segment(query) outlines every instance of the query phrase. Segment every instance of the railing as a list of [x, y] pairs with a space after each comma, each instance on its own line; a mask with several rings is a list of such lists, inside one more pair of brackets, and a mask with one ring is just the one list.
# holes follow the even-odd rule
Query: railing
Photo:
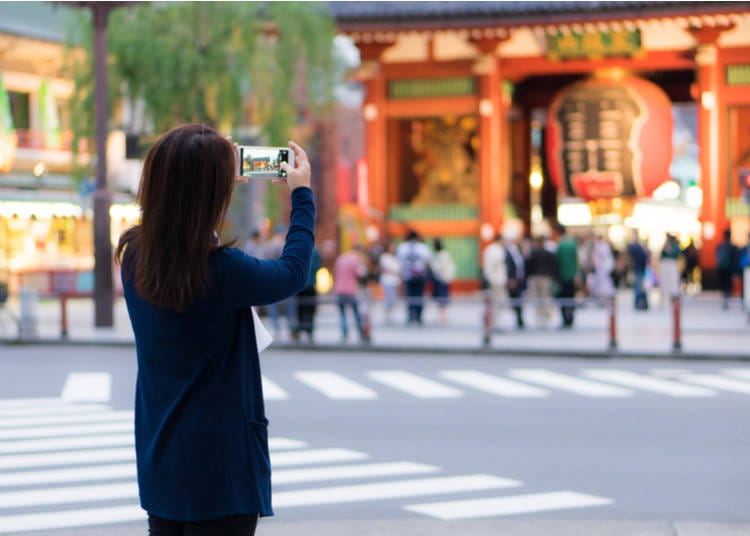
[[[429, 297], [411, 302], [425, 304], [424, 325], [405, 324], [409, 299], [401, 298], [397, 303], [396, 316], [389, 320], [385, 315], [383, 301], [367, 293], [358, 299], [361, 322], [360, 342], [374, 349], [433, 349], [437, 351], [476, 351], [484, 353], [515, 352], [584, 355], [684, 355], [685, 349], [706, 355], [748, 355], [747, 342], [750, 338], [750, 316], [740, 300], [731, 300], [726, 311], [718, 295], [693, 297], [675, 296], [646, 312], [634, 311], [631, 292], [620, 292], [618, 296], [606, 299], [580, 298], [567, 300], [522, 298], [497, 301], [489, 294], [453, 297], [448, 307], [448, 321], [441, 324], [436, 303]], [[316, 298], [297, 298], [278, 304], [282, 310], [275, 346], [293, 345], [298, 348], [333, 347], [342, 345], [337, 297], [323, 294]], [[90, 328], [91, 316], [81, 316], [82, 308], [94, 305], [92, 292], [59, 292], [55, 297], [59, 302], [59, 315], [50, 314], [49, 300], [45, 302], [46, 339], [50, 336], [50, 322], [57, 318], [59, 339], [71, 338], [70, 328], [73, 323], [75, 339], [85, 340], [83, 323]], [[558, 329], [556, 309], [563, 305], [575, 307], [575, 326], [569, 329]], [[297, 325], [297, 309], [313, 303], [317, 309], [312, 326]], [[526, 320], [525, 329], [513, 329], [512, 306], [520, 306]], [[119, 340], [133, 340], [126, 317], [121, 310]], [[547, 325], [537, 324], [537, 312], [544, 307], [552, 307], [553, 318]], [[304, 336], [304, 327], [314, 327], [315, 340], [283, 336], [290, 330]], [[268, 329], [275, 332], [269, 307], [259, 308]], [[68, 307], [73, 300], [88, 301], [77, 308], [77, 316], [71, 317]], [[350, 320], [351, 329], [356, 335], [358, 328]]]

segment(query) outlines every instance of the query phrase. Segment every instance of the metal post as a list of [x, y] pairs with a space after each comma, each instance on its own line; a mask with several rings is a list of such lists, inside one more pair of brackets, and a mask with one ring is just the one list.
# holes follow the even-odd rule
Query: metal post
[[68, 330], [67, 307], [67, 297], [65, 293], [61, 293], [59, 296], [60, 305], [61, 309], [60, 311], [61, 323], [61, 331], [60, 335], [61, 339], [66, 340], [68, 337]]
[[107, 183], [107, 123], [108, 117], [106, 56], [107, 58], [107, 19], [111, 7], [102, 2], [91, 3], [94, 21], [95, 87], [96, 164], [96, 188], [93, 196], [94, 212], [95, 286], [94, 290], [95, 304], [95, 327], [113, 327], [113, 309], [112, 250], [110, 234], [110, 217], [109, 213], [111, 201]]
[[491, 291], [487, 290], [484, 295], [483, 333], [483, 338], [482, 342], [484, 347], [491, 347], [492, 331], [494, 326], [493, 309], [493, 303]]
[[22, 287], [19, 292], [20, 308], [20, 316], [18, 334], [18, 340], [27, 340], [36, 339], [38, 335], [37, 328], [38, 319], [37, 308], [37, 301], [38, 295], [35, 289], [28, 287]]
[[609, 350], [616, 350], [618, 345], [617, 340], [616, 312], [616, 296], [612, 296], [609, 300]]
[[673, 351], [679, 351], [682, 349], [681, 336], [681, 299], [679, 295], [672, 296], [673, 325]]

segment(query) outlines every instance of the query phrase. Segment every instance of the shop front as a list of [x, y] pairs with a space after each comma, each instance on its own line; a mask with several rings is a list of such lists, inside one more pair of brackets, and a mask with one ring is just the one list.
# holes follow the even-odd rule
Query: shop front
[[[91, 292], [93, 288], [94, 249], [93, 242], [93, 215], [89, 206], [76, 195], [64, 192], [7, 192], [0, 192], [0, 281], [6, 282], [12, 295], [23, 287], [32, 288], [42, 295], [54, 295], [60, 292]], [[110, 210], [113, 245], [122, 231], [138, 222], [140, 210], [125, 196], [115, 200]]]

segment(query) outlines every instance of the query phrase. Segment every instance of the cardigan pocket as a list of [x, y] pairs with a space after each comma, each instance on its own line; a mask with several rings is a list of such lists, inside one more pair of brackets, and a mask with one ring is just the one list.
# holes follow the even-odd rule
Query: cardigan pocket
[[265, 418], [263, 421], [248, 420], [248, 429], [250, 453], [249, 454], [251, 467], [256, 478], [263, 477], [268, 478], [270, 475], [270, 456], [268, 446], [268, 422]]

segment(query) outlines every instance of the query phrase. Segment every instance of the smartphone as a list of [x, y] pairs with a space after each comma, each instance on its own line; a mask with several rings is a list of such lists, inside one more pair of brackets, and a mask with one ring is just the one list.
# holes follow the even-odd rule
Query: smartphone
[[244, 177], [253, 178], [265, 178], [269, 179], [280, 178], [286, 178], [286, 173], [281, 167], [281, 162], [287, 162], [290, 166], [294, 167], [294, 153], [291, 149], [284, 147], [238, 146], [239, 175]]

